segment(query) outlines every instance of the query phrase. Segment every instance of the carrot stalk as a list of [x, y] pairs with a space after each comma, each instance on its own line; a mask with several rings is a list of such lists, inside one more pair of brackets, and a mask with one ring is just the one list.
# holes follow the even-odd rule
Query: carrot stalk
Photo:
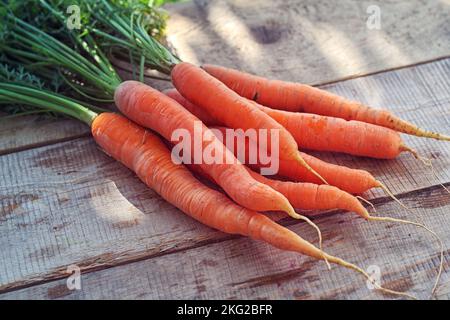
[[437, 174], [431, 161], [431, 159], [421, 156], [417, 151], [409, 147], [405, 146], [403, 146], [403, 148], [413, 154], [413, 156], [424, 164], [425, 166], [430, 167], [431, 171], [431, 172], [434, 177], [438, 182], [440, 186], [442, 186], [445, 191], [450, 194], [450, 190], [444, 185], [440, 182], [438, 181], [440, 180]]

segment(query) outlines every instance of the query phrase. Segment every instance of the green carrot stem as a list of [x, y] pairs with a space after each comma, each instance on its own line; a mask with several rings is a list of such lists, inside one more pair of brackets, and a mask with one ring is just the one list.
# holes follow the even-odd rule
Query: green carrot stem
[[39, 108], [48, 110], [73, 117], [85, 123], [90, 126], [92, 122], [98, 114], [85, 107], [82, 105], [68, 99], [63, 98], [49, 92], [42, 90], [38, 90], [23, 86], [13, 85], [4, 83], [0, 83], [0, 99], [5, 98], [9, 101], [13, 101], [17, 103], [22, 103]]

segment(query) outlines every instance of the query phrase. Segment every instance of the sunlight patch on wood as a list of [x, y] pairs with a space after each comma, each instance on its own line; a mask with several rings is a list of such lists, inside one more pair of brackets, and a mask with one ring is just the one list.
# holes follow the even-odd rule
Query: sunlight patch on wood
[[365, 65], [366, 67], [365, 59], [348, 35], [337, 29], [332, 25], [322, 23], [313, 25], [311, 21], [304, 21], [303, 23], [308, 26], [310, 33], [304, 35], [307, 37], [311, 37], [310, 42], [314, 43], [323, 56], [327, 61], [329, 67], [336, 71], [336, 73], [346, 73], [346, 70], [353, 68], [361, 70], [365, 73]]
[[[187, 36], [188, 31], [192, 29], [197, 27], [196, 22], [189, 19], [179, 14], [172, 14], [170, 21], [171, 22], [175, 21], [175, 23], [169, 23], [167, 33], [167, 42], [171, 44], [176, 50], [176, 54], [183, 60], [194, 64], [198, 64], [200, 63], [194, 50], [190, 44], [192, 40], [191, 36]], [[196, 36], [197, 41], [199, 36]]]
[[219, 2], [209, 7], [208, 18], [211, 24], [211, 28], [216, 32], [227, 45], [238, 53], [242, 54], [246, 57], [245, 62], [255, 69], [261, 60], [262, 46], [255, 41], [247, 25], [223, 2]]
[[86, 199], [87, 205], [93, 209], [97, 215], [106, 220], [110, 221], [114, 226], [123, 227], [138, 225], [140, 221], [144, 218], [144, 213], [135, 206], [125, 197], [122, 194], [118, 189], [114, 181], [108, 181], [99, 188], [95, 189], [95, 193], [88, 199]]

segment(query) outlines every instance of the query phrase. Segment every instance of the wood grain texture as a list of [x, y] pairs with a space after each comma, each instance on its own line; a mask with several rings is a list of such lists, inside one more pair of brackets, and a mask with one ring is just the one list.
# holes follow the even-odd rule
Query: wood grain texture
[[[81, 290], [69, 290], [66, 285], [66, 278], [0, 295], [0, 299], [234, 299], [368, 299], [394, 298], [368, 289], [364, 279], [351, 271], [336, 266], [327, 272], [325, 264], [294, 253], [283, 252], [261, 242], [239, 238], [158, 257], [81, 275]], [[325, 240], [324, 245], [326, 250], [358, 264], [364, 268], [371, 266], [379, 268], [383, 285], [396, 290], [406, 291], [421, 298], [428, 298], [435, 278], [439, 260], [436, 253], [437, 243], [427, 234], [412, 227], [388, 223], [370, 223], [346, 214], [320, 218], [314, 221], [321, 227]], [[449, 197], [442, 188], [433, 188], [420, 192], [414, 192], [401, 199], [432, 228], [439, 230], [447, 249], [450, 245], [450, 234], [440, 227], [448, 223], [448, 213], [450, 209]], [[409, 212], [393, 212], [393, 204], [389, 202], [378, 207], [379, 211], [400, 218], [412, 218]], [[450, 298], [449, 274], [444, 273], [441, 286], [436, 294], [438, 298]], [[304, 224], [298, 224], [289, 229], [314, 240], [314, 232]], [[445, 269], [449, 268], [449, 260], [445, 259]]]
[[138, 259], [142, 255], [155, 255], [182, 247], [199, 243], [217, 235], [215, 231], [196, 223], [191, 219], [181, 214], [137, 179], [133, 173], [101, 152], [89, 137], [68, 142], [11, 154], [1, 157], [4, 175], [0, 181], [0, 199], [1, 203], [0, 220], [0, 243], [5, 244], [5, 248], [0, 253], [0, 290], [56, 276], [65, 270], [67, 265], [75, 262], [88, 269]]
[[[0, 291], [7, 291], [65, 277], [67, 265], [78, 264], [84, 273], [145, 259], [158, 261], [165, 255], [170, 256], [179, 251], [217, 243], [214, 254], [222, 251], [226, 259], [232, 258], [221, 243], [231, 237], [208, 228], [183, 215], [147, 188], [128, 170], [101, 152], [89, 137], [0, 156], [2, 175], [0, 182], [0, 261]], [[448, 106], [450, 99], [450, 80], [446, 77], [450, 70], [450, 59], [433, 63], [328, 85], [327, 89], [373, 104], [388, 106], [403, 117], [431, 129], [443, 131], [449, 127]], [[371, 246], [391, 246], [394, 255], [407, 254], [404, 243], [416, 259], [423, 255], [423, 262], [416, 267], [431, 275], [434, 271], [435, 261], [431, 264], [426, 262], [433, 249], [418, 242], [411, 243], [405, 235], [398, 239], [401, 228], [389, 233], [384, 224], [372, 224], [370, 230], [375, 237], [384, 238], [383, 242], [366, 241], [368, 224], [353, 215], [335, 216], [319, 221], [329, 239], [327, 243], [331, 252], [366, 266], [366, 260], [390, 266], [399, 273], [406, 272], [401, 259], [383, 260], [387, 252], [374, 254]], [[382, 161], [338, 155], [322, 155], [329, 160], [368, 169], [397, 194], [440, 189], [438, 182], [446, 183], [450, 182], [450, 147], [444, 142], [408, 137], [407, 141], [425, 156], [431, 157], [440, 180], [436, 179], [427, 168], [407, 153], [396, 160]], [[417, 203], [408, 203], [414, 207], [423, 206], [415, 211], [430, 219], [437, 232], [445, 236], [450, 222], [442, 212], [448, 212], [448, 194], [426, 197], [420, 196]], [[273, 250], [256, 257], [258, 266], [245, 267], [254, 260], [247, 257], [257, 254], [251, 249], [240, 260], [245, 277], [232, 283], [280, 274], [288, 272], [278, 261]], [[358, 291], [361, 283], [356, 280], [341, 290], [338, 281], [335, 286], [329, 283], [326, 291], [320, 291], [319, 281], [312, 287], [305, 287], [305, 295], [328, 297], [330, 291], [345, 294], [344, 289], [358, 297], [364, 297], [368, 292]], [[274, 285], [263, 291], [257, 286], [243, 292], [241, 298], [253, 291], [256, 298], [261, 294], [275, 298], [286, 296]], [[390, 202], [378, 210], [384, 214], [399, 215], [405, 212], [399, 206]], [[340, 248], [329, 247], [343, 235], [337, 234], [336, 224], [349, 224]], [[224, 277], [235, 277], [236, 271], [219, 264], [213, 270]], [[314, 241], [314, 233], [300, 223], [293, 228]], [[358, 280], [343, 271], [337, 270], [329, 276], [333, 279], [340, 277]], [[158, 284], [161, 297], [170, 294], [163, 280]], [[187, 284], [184, 291], [181, 286], [176, 296], [193, 296]], [[235, 248], [254, 246], [244, 239], [239, 239]], [[422, 277], [420, 281], [413, 281], [414, 287], [431, 285]], [[384, 197], [383, 192], [376, 191], [366, 195], [372, 198]], [[407, 228], [413, 239], [422, 232]], [[352, 243], [359, 243], [360, 250], [356, 255]], [[180, 271], [187, 280], [190, 276], [187, 269]], [[182, 263], [191, 265], [188, 255]], [[339, 223], [344, 216], [349, 221]], [[374, 202], [387, 202], [385, 198]]]
[[41, 116], [25, 116], [10, 118], [4, 118], [0, 116], [0, 155], [15, 152], [29, 148], [38, 147], [44, 145], [63, 141], [89, 135], [90, 131], [88, 127], [78, 121], [70, 119], [55, 119], [45, 118]]
[[[171, 15], [168, 26], [168, 40], [182, 59], [195, 63], [213, 63], [235, 68], [269, 77], [313, 84], [330, 82], [342, 79], [418, 63], [450, 55], [450, 25], [448, 21], [450, 6], [447, 1], [433, 0], [395, 1], [367, 0], [361, 1], [345, 0], [341, 1], [251, 0], [214, 1], [195, 0], [191, 2], [167, 6]], [[367, 23], [375, 5], [380, 11], [380, 29], [368, 29]]]

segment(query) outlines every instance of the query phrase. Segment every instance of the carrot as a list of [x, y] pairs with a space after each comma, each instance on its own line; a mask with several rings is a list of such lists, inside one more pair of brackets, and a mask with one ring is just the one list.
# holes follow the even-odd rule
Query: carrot
[[361, 204], [354, 196], [333, 186], [327, 185], [320, 185], [309, 183], [302, 183], [287, 181], [272, 180], [261, 175], [249, 169], [251, 176], [256, 180], [270, 186], [274, 189], [285, 195], [294, 208], [305, 210], [317, 210], [340, 209], [357, 213], [361, 216], [368, 218], [369, 216], [366, 209]]
[[[287, 198], [294, 208], [304, 210], [320, 210], [339, 209], [354, 212], [365, 218], [369, 218], [369, 214], [356, 197], [333, 186], [327, 185], [319, 185], [311, 183], [302, 183], [276, 180], [267, 178], [248, 168], [246, 169], [254, 179], [269, 186], [283, 194]], [[188, 168], [195, 173], [208, 180], [216, 182], [207, 174], [197, 165], [189, 165]]]
[[258, 104], [259, 108], [282, 125], [292, 134], [300, 148], [321, 151], [325, 151], [340, 152], [358, 156], [362, 156], [381, 159], [392, 159], [397, 157], [401, 152], [408, 151], [413, 152], [413, 150], [404, 144], [398, 132], [387, 128], [359, 121], [347, 121], [343, 119], [318, 115], [314, 114], [291, 112], [279, 110], [271, 109]]
[[[256, 129], [277, 130], [279, 133], [279, 151], [280, 159], [293, 160], [297, 161], [323, 180], [301, 157], [299, 153], [297, 144], [291, 134], [285, 130], [282, 126], [263, 112], [231, 90], [219, 81], [200, 68], [189, 63], [181, 62], [174, 66], [171, 73], [172, 82], [177, 89], [185, 98], [206, 111], [215, 119], [231, 128], [247, 130], [248, 129]], [[272, 149], [269, 142], [267, 148], [272, 154]]]
[[268, 107], [278, 109], [289, 111], [311, 113], [345, 119], [346, 120], [356, 120], [389, 128], [396, 131], [412, 135], [450, 141], [450, 136], [425, 130], [420, 128], [413, 124], [397, 117], [387, 110], [372, 108], [355, 101], [350, 100], [327, 91], [303, 84], [276, 80], [271, 80], [235, 70], [219, 66], [206, 64], [201, 67], [240, 95], [257, 102]]
[[[304, 254], [320, 260], [326, 259], [331, 262], [362, 273], [367, 279], [371, 279], [364, 270], [341, 259], [324, 252], [288, 229], [280, 225], [263, 215], [240, 206], [234, 203], [221, 193], [207, 187], [196, 179], [183, 165], [173, 163], [170, 152], [161, 140], [155, 135], [119, 115], [111, 113], [102, 113], [95, 118], [92, 124], [92, 133], [95, 140], [107, 153], [135, 172], [142, 181], [169, 202], [196, 220], [208, 226], [230, 234], [238, 234], [266, 242], [280, 249]], [[375, 283], [376, 287], [387, 293], [401, 295], [414, 298], [406, 293], [402, 293], [383, 288]]]
[[[331, 164], [304, 153], [300, 152], [303, 159], [331, 185], [347, 192], [359, 194], [367, 191], [372, 188], [381, 187], [385, 187], [382, 183], [378, 181], [368, 172], [364, 170], [353, 169], [343, 166]], [[322, 185], [322, 181], [304, 167], [300, 165], [295, 161], [287, 160], [279, 160], [279, 175], [294, 181], [309, 182]], [[211, 125], [217, 125], [213, 118], [202, 109], [187, 100], [175, 89], [170, 89], [163, 92], [168, 96], [177, 101], [201, 120]], [[263, 165], [259, 163], [254, 164], [253, 166], [249, 164], [249, 150], [251, 149], [249, 140], [246, 138], [244, 150], [238, 150], [238, 143], [234, 144], [236, 150], [232, 150], [235, 155], [241, 154], [245, 154], [245, 163], [251, 166], [255, 169], [261, 168]], [[226, 128], [222, 127], [215, 127], [224, 133]]]
[[[202, 149], [213, 147], [219, 162], [209, 164], [201, 159], [201, 168], [212, 176], [232, 199], [243, 206], [256, 211], [284, 211], [293, 217], [298, 217], [288, 200], [283, 195], [267, 186], [254, 180], [245, 169], [214, 135], [200, 120], [186, 110], [176, 102], [155, 89], [136, 81], [126, 81], [117, 87], [114, 98], [117, 106], [128, 118], [145, 127], [153, 129], [171, 142], [173, 132], [177, 129], [183, 128], [190, 133], [191, 145], [194, 149], [196, 136], [195, 125], [199, 125], [204, 134], [200, 136]], [[231, 164], [228, 159], [235, 159]]]
[[[386, 194], [394, 200], [401, 206], [409, 210], [383, 183], [377, 180], [368, 172], [364, 170], [355, 169], [328, 163], [307, 154], [301, 153], [302, 156], [312, 167], [329, 181], [329, 184], [349, 193], [354, 194], [360, 194], [372, 188], [382, 188]], [[310, 182], [316, 184], [322, 184], [322, 181], [302, 166], [293, 161], [279, 160], [279, 166], [278, 175], [297, 182]], [[257, 144], [250, 139], [244, 137], [244, 144], [240, 143], [239, 133], [234, 135], [233, 152], [236, 156], [243, 155], [243, 160], [239, 159], [255, 170], [263, 168], [267, 165], [264, 165], [257, 156], [256, 163], [251, 163], [249, 151], [258, 148]], [[225, 144], [229, 145], [227, 141], [226, 128], [222, 127], [214, 127], [211, 129], [218, 130], [221, 134], [221, 138]], [[362, 198], [361, 199], [371, 204]]]
[[182, 106], [195, 116], [201, 120], [206, 126], [217, 125], [224, 125], [220, 123], [208, 113], [208, 112], [194, 104], [180, 94], [175, 88], [170, 88], [172, 89], [167, 89], [162, 92], [172, 99], [176, 101]]
[[[390, 222], [406, 224], [422, 228], [428, 232], [439, 242], [440, 250], [440, 262], [437, 276], [432, 291], [432, 296], [437, 288], [443, 268], [443, 244], [441, 238], [433, 231], [424, 224], [413, 221], [382, 216], [372, 216], [358, 200], [358, 197], [355, 197], [350, 194], [335, 187], [327, 185], [320, 185], [308, 183], [298, 183], [287, 181], [281, 181], [269, 179], [247, 168], [248, 171], [255, 180], [266, 184], [285, 195], [295, 208], [306, 210], [316, 210], [341, 209], [354, 212], [368, 221]], [[215, 183], [214, 179], [203, 171], [196, 165], [188, 166], [192, 171], [209, 180]], [[302, 216], [300, 217], [317, 230], [319, 237], [320, 248], [322, 248], [322, 237], [320, 229], [312, 221]], [[399, 200], [392, 195], [393, 199], [403, 205]], [[369, 201], [361, 199], [373, 206]]]
[[[361, 194], [373, 188], [381, 187], [381, 183], [369, 172], [365, 170], [351, 168], [330, 163], [304, 153], [302, 153], [302, 157], [316, 170], [322, 174], [329, 183], [329, 184], [347, 192], [354, 194]], [[286, 177], [295, 181], [301, 181], [315, 183], [319, 184], [320, 182], [316, 177], [310, 174], [301, 167], [292, 162], [284, 161], [280, 161], [279, 175]]]
[[[268, 115], [275, 120], [291, 133], [300, 148], [321, 151], [325, 151], [340, 152], [360, 156], [384, 159], [389, 159], [396, 158], [402, 151], [408, 151], [416, 155], [415, 151], [404, 144], [398, 132], [390, 129], [358, 121], [347, 121], [342, 119], [311, 114], [283, 111], [265, 107], [251, 100], [248, 100]], [[211, 116], [201, 108], [195, 105], [186, 99], [175, 89], [170, 89], [163, 92], [168, 96], [177, 101], [200, 119], [210, 125], [218, 125]], [[331, 182], [324, 177], [327, 182]]]

